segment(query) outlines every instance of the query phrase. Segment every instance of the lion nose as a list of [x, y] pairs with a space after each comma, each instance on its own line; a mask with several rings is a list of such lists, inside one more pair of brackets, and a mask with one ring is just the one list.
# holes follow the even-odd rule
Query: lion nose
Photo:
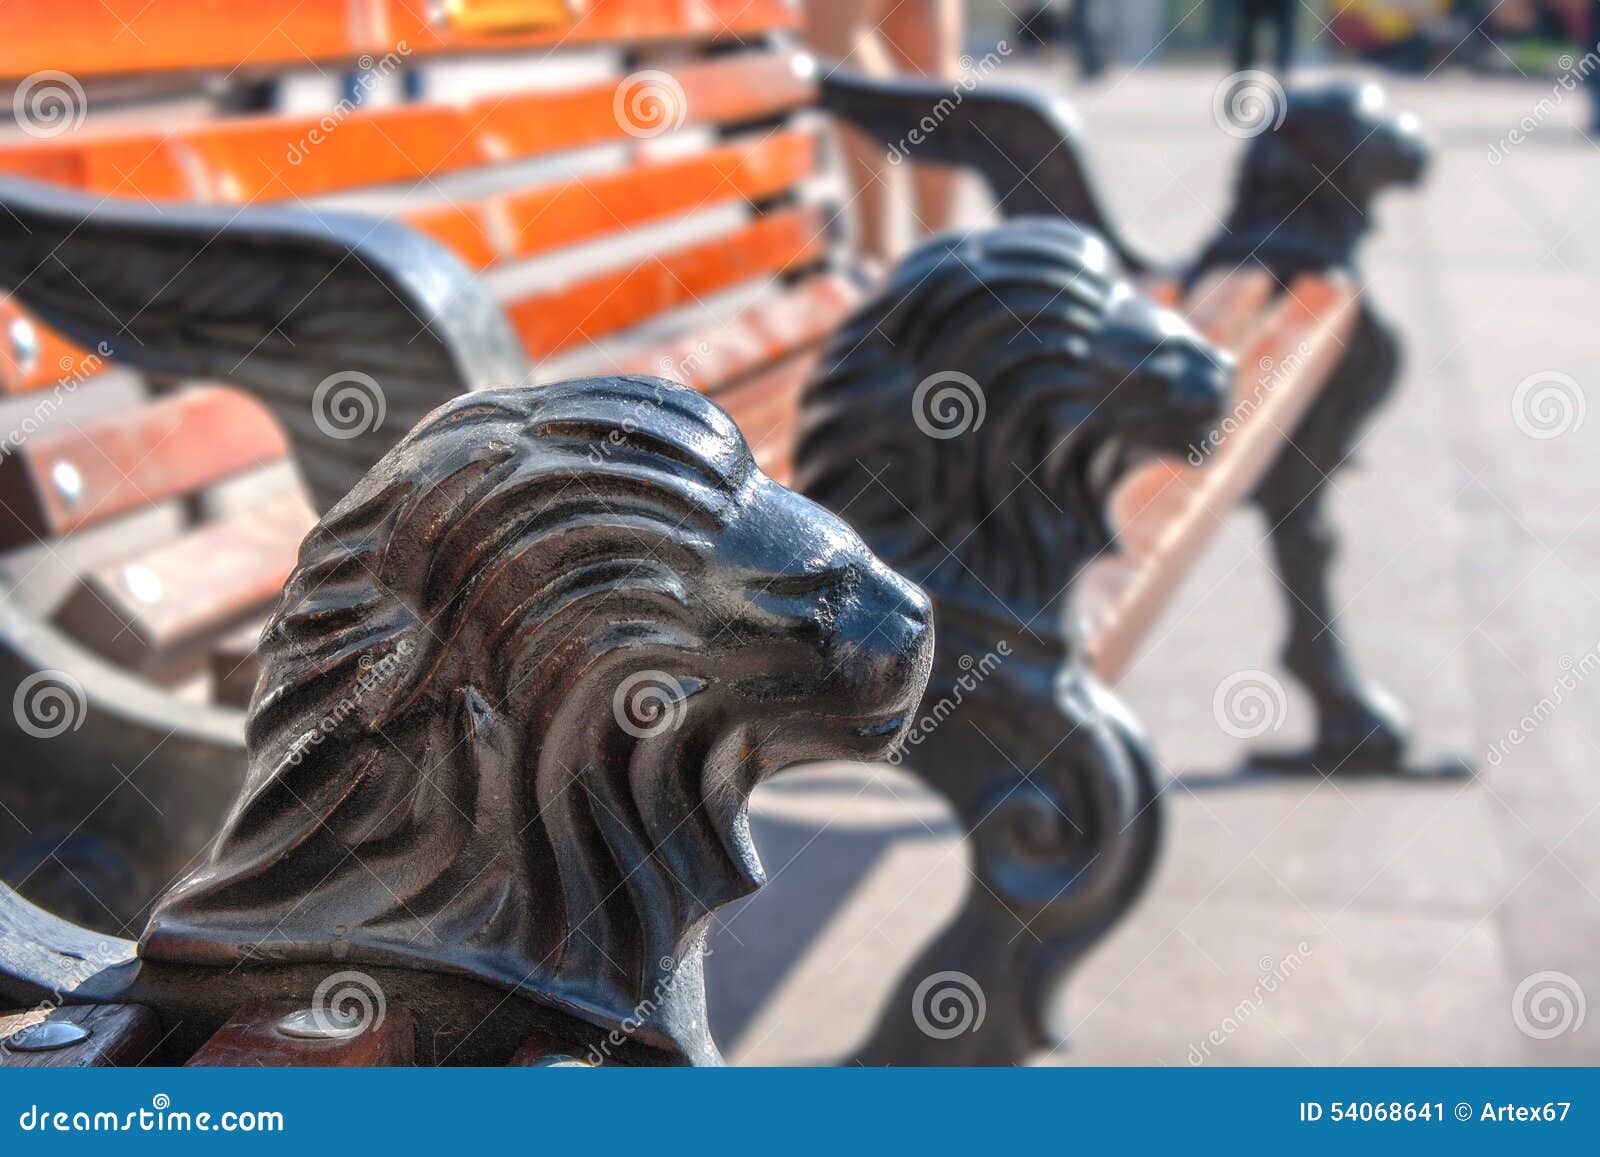
[[930, 660], [933, 643], [933, 617], [931, 603], [920, 587], [875, 558], [869, 571], [876, 602], [883, 617], [879, 627], [880, 635], [886, 641], [884, 649], [895, 665], [909, 674], [920, 669], [925, 671]]

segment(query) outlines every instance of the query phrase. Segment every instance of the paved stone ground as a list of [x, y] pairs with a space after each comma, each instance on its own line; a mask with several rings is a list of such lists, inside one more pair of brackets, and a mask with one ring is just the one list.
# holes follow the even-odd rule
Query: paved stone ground
[[[1170, 777], [1166, 855], [1147, 899], [1073, 980], [1056, 1012], [1073, 1043], [1047, 1063], [1186, 1065], [1204, 1046], [1209, 1064], [1538, 1064], [1600, 1061], [1600, 1006], [1576, 1030], [1539, 1040], [1518, 1030], [1512, 1000], [1523, 979], [1551, 969], [1600, 1002], [1600, 748], [1594, 723], [1600, 679], [1586, 680], [1600, 642], [1600, 414], [1558, 438], [1531, 438], [1513, 419], [1513, 393], [1530, 374], [1562, 373], [1593, 394], [1600, 313], [1600, 149], [1576, 131], [1584, 109], [1570, 96], [1497, 166], [1488, 149], [1553, 90], [1546, 80], [1497, 82], [1453, 76], [1387, 81], [1391, 95], [1423, 116], [1440, 154], [1425, 191], [1388, 200], [1366, 259], [1374, 301], [1401, 326], [1410, 355], [1399, 397], [1362, 449], [1360, 468], [1341, 478], [1334, 507], [1349, 540], [1338, 577], [1343, 611], [1336, 626], [1370, 668], [1409, 704], [1429, 745], [1483, 757], [1543, 699], [1564, 700], [1470, 786], [1239, 781], [1232, 776], [1247, 747], [1218, 728], [1210, 703], [1220, 680], [1243, 668], [1272, 670], [1281, 620], [1256, 520], [1241, 513], [1211, 550], [1121, 690], [1150, 731]], [[805, 1063], [843, 1057], [865, 1032], [897, 973], [956, 907], [965, 882], [964, 854], [941, 803], [888, 769], [830, 766], [792, 773], [758, 793], [756, 836], [774, 882], [751, 903], [727, 914], [713, 938], [714, 1023], [731, 1059], [746, 1063]], [[1186, 255], [1216, 226], [1239, 145], [1215, 129], [1209, 109], [1217, 73], [1194, 68], [1130, 72], [1090, 89], [1072, 89], [1113, 207], [1162, 254]], [[1257, 1002], [1261, 968], [1295, 953], [1304, 959], [1291, 977]], [[1277, 744], [1305, 738], [1309, 713], [1294, 689]], [[1046, 83], [1044, 73], [1020, 71], [1011, 78]], [[1576, 690], [1556, 690], [1569, 666]], [[1252, 1014], [1227, 1028], [1242, 1001]]]

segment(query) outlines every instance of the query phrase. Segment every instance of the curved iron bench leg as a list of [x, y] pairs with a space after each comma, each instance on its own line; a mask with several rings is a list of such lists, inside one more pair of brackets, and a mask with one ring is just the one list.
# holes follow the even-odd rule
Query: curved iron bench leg
[[1137, 294], [1102, 238], [1068, 221], [1023, 217], [994, 229], [937, 239], [909, 257], [880, 296], [844, 327], [805, 396], [796, 478], [803, 491], [844, 515], [885, 558], [923, 584], [933, 598], [938, 636], [935, 670], [904, 751], [905, 764], [950, 800], [972, 851], [972, 880], [964, 909], [906, 973], [859, 1059], [882, 1064], [1008, 1064], [1059, 1041], [1047, 1014], [1065, 976], [1133, 903], [1148, 882], [1159, 841], [1159, 791], [1147, 746], [1121, 705], [1089, 674], [1069, 627], [1071, 585], [1084, 563], [1113, 545], [1105, 507], [1123, 466], [1150, 452], [1177, 453], [1219, 418], [1232, 367], [1179, 319]]

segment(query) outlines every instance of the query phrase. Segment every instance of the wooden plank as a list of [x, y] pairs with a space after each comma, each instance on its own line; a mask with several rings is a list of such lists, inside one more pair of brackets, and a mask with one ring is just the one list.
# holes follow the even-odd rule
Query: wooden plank
[[666, 344], [647, 348], [617, 361], [616, 373], [656, 375], [679, 381], [711, 394], [775, 361], [825, 340], [856, 306], [863, 294], [862, 288], [846, 276], [826, 271], [749, 305], [728, 321], [710, 323]]
[[87, 572], [56, 616], [56, 623], [87, 645], [122, 666], [159, 681], [173, 681], [192, 673], [203, 663], [206, 640], [251, 615], [259, 615], [277, 598], [295, 562], [300, 541], [316, 521], [303, 496], [297, 493], [280, 496], [247, 513], [214, 522], [134, 557]]
[[[136, 1066], [148, 1059], [159, 1042], [158, 1019], [150, 1009], [137, 1005], [102, 1005], [41, 1009], [0, 1016], [0, 1068], [79, 1068]], [[58, 1032], [67, 1040], [82, 1035], [81, 1040], [40, 1051], [37, 1046]]]
[[402, 1067], [414, 1064], [414, 1023], [408, 1009], [400, 1005], [378, 1005], [351, 1026], [352, 1032], [324, 1031], [340, 1026], [331, 1016], [341, 1009], [325, 1010], [319, 1019], [308, 1006], [292, 1001], [263, 1001], [243, 1005], [186, 1063], [192, 1067], [282, 1067], [305, 1066], [330, 1067]]
[[407, 223], [441, 240], [477, 269], [502, 259], [525, 258], [731, 201], [759, 202], [789, 190], [816, 169], [818, 141], [810, 131], [788, 131], [746, 139], [673, 160], [645, 160], [620, 171], [581, 176], [561, 183], [406, 215]]
[[812, 377], [821, 354], [821, 350], [809, 350], [788, 359], [717, 396], [717, 400], [736, 422], [750, 445], [758, 466], [776, 481], [787, 484], [791, 475], [793, 456], [799, 425], [799, 403], [805, 387]]
[[621, 271], [610, 271], [508, 303], [507, 312], [528, 353], [537, 360], [578, 343], [608, 335], [752, 279], [781, 273], [822, 257], [826, 249], [823, 218], [814, 207], [796, 207], [761, 217], [737, 232], [661, 254], [654, 254]]
[[36, 320], [10, 297], [0, 298], [0, 396], [9, 396], [58, 385], [64, 390], [72, 389], [104, 366], [104, 360], [94, 353], [79, 348]]
[[[1087, 623], [1091, 661], [1098, 675], [1109, 684], [1118, 680], [1225, 515], [1252, 491], [1335, 366], [1355, 320], [1355, 288], [1347, 281], [1306, 276], [1297, 280], [1272, 308], [1270, 319], [1241, 357], [1237, 396], [1251, 400], [1248, 412], [1236, 402], [1235, 425], [1201, 467], [1168, 461], [1153, 463], [1130, 478], [1115, 507], [1129, 521], [1122, 533], [1123, 556], [1090, 566], [1091, 580], [1079, 585], [1074, 609]], [[1264, 382], [1259, 376], [1259, 363], [1271, 357], [1275, 374]]]
[[52, 539], [141, 507], [193, 491], [221, 479], [286, 457], [287, 443], [269, 411], [251, 397], [233, 389], [208, 386], [86, 423], [33, 434], [0, 460], [0, 550], [33, 541]]
[[1185, 298], [1183, 309], [1192, 325], [1214, 344], [1226, 350], [1233, 351], [1253, 336], [1251, 328], [1261, 325], [1268, 316], [1267, 307], [1277, 288], [1277, 283], [1269, 272], [1258, 266], [1250, 266], [1232, 271], [1218, 271], [1203, 278]]
[[630, 74], [564, 89], [489, 96], [466, 105], [433, 104], [357, 110], [344, 115], [265, 116], [204, 121], [174, 129], [147, 127], [90, 130], [0, 147], [0, 172], [41, 176], [88, 191], [126, 197], [182, 196], [192, 200], [245, 203], [311, 196], [390, 183], [409, 183], [460, 170], [612, 141], [654, 136], [663, 127], [735, 123], [769, 117], [813, 101], [816, 89], [801, 53], [748, 52], [677, 67], [670, 82]]
[[225, 635], [213, 645], [209, 657], [211, 676], [212, 700], [216, 703], [241, 709], [248, 708], [259, 671], [259, 665], [256, 653], [264, 623], [260, 621], [253, 621]]
[[722, 39], [799, 26], [799, 7], [782, 0], [584, 0], [567, 4], [568, 20], [551, 20], [546, 2], [523, 7], [531, 19], [507, 18], [508, 0], [489, 0], [501, 11], [485, 15], [484, 0], [460, 0], [437, 6], [416, 0], [302, 0], [293, 4], [241, 4], [231, 0], [100, 0], [64, 5], [43, 0], [15, 0], [0, 6], [0, 42], [6, 45], [0, 76], [17, 79], [44, 70], [63, 70], [82, 80], [101, 75], [196, 70], [270, 69], [394, 52], [405, 56], [547, 46], [682, 39]]

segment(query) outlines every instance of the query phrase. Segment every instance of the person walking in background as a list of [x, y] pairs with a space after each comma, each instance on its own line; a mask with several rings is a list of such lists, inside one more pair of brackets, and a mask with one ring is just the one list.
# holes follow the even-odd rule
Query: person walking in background
[[1259, 27], [1271, 24], [1275, 37], [1275, 72], [1281, 78], [1287, 75], [1292, 61], [1296, 0], [1237, 0], [1237, 34], [1235, 58], [1235, 70], [1240, 72], [1252, 69], [1255, 62]]
[[[953, 84], [958, 77], [962, 29], [961, 0], [810, 0], [805, 4], [809, 45], [832, 64], [876, 77], [908, 74], [949, 80]], [[848, 194], [855, 207], [860, 249], [867, 255], [889, 263], [896, 257], [885, 149], [851, 128], [839, 124], [838, 133], [845, 160]], [[953, 222], [955, 172], [939, 166], [913, 165], [911, 169], [913, 228], [927, 234], [946, 229]]]
[[[1591, 0], [1588, 43], [1580, 46], [1582, 53], [1579, 60], [1586, 58], [1588, 54], [1600, 52], [1600, 0]], [[1588, 85], [1591, 97], [1591, 117], [1590, 132], [1600, 135], [1600, 67], [1592, 67], [1588, 73]]]

